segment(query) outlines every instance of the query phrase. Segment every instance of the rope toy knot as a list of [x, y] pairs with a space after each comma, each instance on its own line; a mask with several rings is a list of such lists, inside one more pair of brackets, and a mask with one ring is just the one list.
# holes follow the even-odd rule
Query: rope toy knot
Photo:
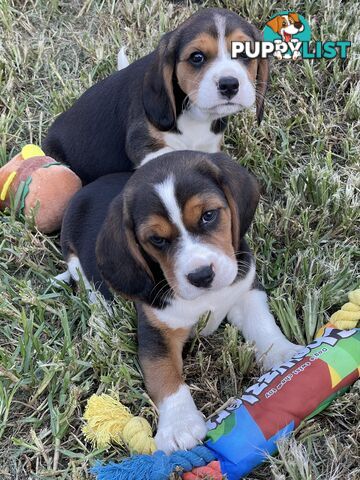
[[334, 325], [336, 328], [343, 329], [350, 329], [355, 328], [357, 324], [360, 319], [360, 289], [356, 289], [348, 294], [349, 302], [343, 305], [341, 309], [334, 313], [330, 318], [330, 323]]
[[128, 445], [131, 451], [135, 451], [141, 453], [153, 453], [156, 449], [154, 440], [152, 437], [152, 430], [150, 425], [147, 420], [141, 417], [133, 417], [125, 424], [122, 434], [124, 442]]
[[125, 443], [132, 452], [147, 454], [153, 453], [156, 449], [155, 442], [152, 436], [152, 430], [150, 424], [143, 418], [133, 416], [128, 408], [112, 397], [103, 393], [102, 395], [92, 395], [88, 401], [84, 414], [84, 419], [88, 422], [83, 428], [83, 432], [87, 440], [94, 444], [99, 448], [108, 448], [111, 443]]

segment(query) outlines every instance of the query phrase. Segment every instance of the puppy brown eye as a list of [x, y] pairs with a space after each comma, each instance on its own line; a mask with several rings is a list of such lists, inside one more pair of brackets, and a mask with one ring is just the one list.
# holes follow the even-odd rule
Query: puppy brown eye
[[202, 65], [205, 61], [206, 60], [205, 55], [201, 52], [195, 52], [191, 54], [189, 60], [193, 65], [198, 66]]
[[218, 210], [209, 210], [202, 215], [201, 220], [201, 224], [203, 225], [207, 225], [215, 221], [217, 217], [218, 213]]
[[169, 243], [168, 239], [154, 235], [149, 238], [149, 240], [154, 246], [158, 248], [162, 248]]

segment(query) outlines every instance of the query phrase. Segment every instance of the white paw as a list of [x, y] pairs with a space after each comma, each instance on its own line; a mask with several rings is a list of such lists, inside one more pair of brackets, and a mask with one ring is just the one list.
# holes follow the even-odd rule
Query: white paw
[[163, 451], [168, 454], [169, 454], [177, 450], [188, 450], [198, 445], [205, 436], [207, 432], [205, 421], [202, 415], [199, 411], [197, 411], [181, 418], [175, 416], [167, 422], [162, 422], [162, 425], [158, 429], [155, 439], [156, 444], [158, 449]]
[[299, 58], [301, 58], [301, 52], [299, 51], [295, 51], [293, 54], [293, 59], [295, 60]]
[[266, 371], [270, 369], [291, 359], [291, 357], [303, 349], [304, 347], [300, 345], [294, 344], [287, 340], [285, 340], [280, 342], [274, 343], [269, 350], [260, 357], [260, 359], [262, 362], [264, 370]]
[[50, 281], [52, 286], [59, 286], [60, 282], [65, 282], [63, 283], [69, 284], [71, 279], [71, 276], [69, 271], [67, 269], [66, 271], [58, 275], [51, 279], [51, 281]]
[[211, 313], [204, 328], [200, 331], [200, 335], [204, 337], [210, 336], [211, 335], [216, 331], [220, 324], [222, 320], [222, 318], [217, 318]]
[[155, 440], [158, 449], [163, 451], [168, 454], [176, 450], [186, 450], [195, 447], [205, 437], [207, 430], [203, 415], [197, 410], [187, 386], [182, 384], [177, 392], [165, 398], [159, 405], [159, 420], [158, 429]]

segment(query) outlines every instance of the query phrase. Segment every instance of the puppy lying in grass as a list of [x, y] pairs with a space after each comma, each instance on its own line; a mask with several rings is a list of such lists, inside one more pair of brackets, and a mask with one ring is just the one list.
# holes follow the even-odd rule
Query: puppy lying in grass
[[71, 201], [63, 221], [61, 240], [63, 254], [68, 264], [68, 274], [78, 281], [80, 273], [91, 294], [92, 285], [111, 301], [113, 291], [135, 301], [138, 318], [138, 353], [148, 392], [156, 403], [160, 414], [156, 441], [158, 448], [168, 452], [178, 449], [188, 449], [197, 444], [206, 434], [204, 419], [197, 409], [182, 375], [182, 349], [201, 316], [210, 310], [211, 314], [202, 334], [208, 335], [215, 331], [225, 318], [241, 330], [246, 340], [255, 343], [257, 358], [267, 369], [290, 358], [299, 348], [284, 337], [268, 308], [266, 295], [257, 281], [254, 258], [244, 238], [254, 215], [259, 197], [258, 185], [254, 177], [224, 154], [207, 154], [199, 152], [184, 151], [166, 154], [136, 170], [135, 174], [121, 173], [105, 176], [81, 189]]

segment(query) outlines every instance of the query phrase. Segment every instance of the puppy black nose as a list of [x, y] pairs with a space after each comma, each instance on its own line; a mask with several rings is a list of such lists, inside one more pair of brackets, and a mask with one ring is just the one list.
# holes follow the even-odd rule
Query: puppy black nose
[[295, 22], [294, 25], [297, 29], [300, 29], [302, 27], [302, 23], [300, 22]]
[[215, 273], [211, 265], [209, 266], [201, 267], [195, 270], [186, 276], [191, 284], [197, 287], [208, 288], [211, 284], [215, 275]]
[[218, 88], [221, 94], [229, 99], [230, 99], [234, 96], [235, 96], [238, 91], [239, 87], [239, 82], [237, 78], [229, 76], [229, 77], [221, 77], [218, 83]]

